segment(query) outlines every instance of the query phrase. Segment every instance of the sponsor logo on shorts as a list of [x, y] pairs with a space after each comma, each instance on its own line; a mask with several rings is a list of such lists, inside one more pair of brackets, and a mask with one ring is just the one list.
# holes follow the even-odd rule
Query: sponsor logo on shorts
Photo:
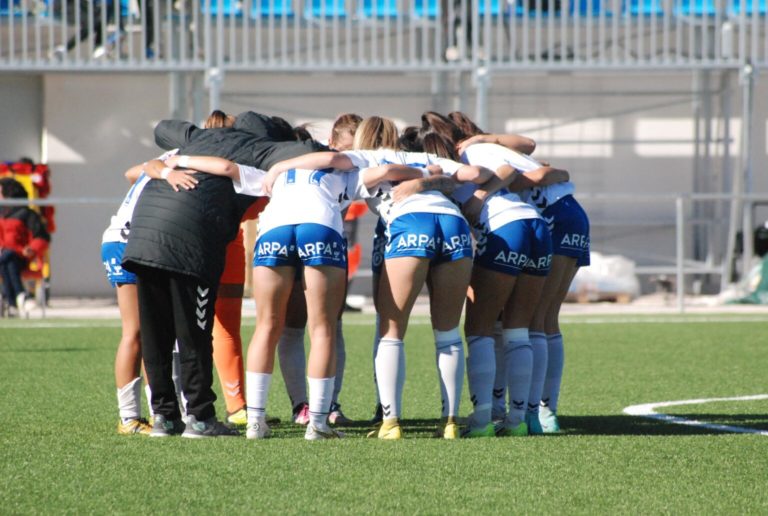
[[469, 248], [471, 248], [471, 237], [467, 234], [453, 236], [449, 239], [443, 242], [442, 251], [445, 253], [449, 253], [458, 250]]
[[546, 256], [540, 257], [536, 260], [530, 259], [526, 262], [525, 267], [528, 269], [541, 270], [545, 270], [549, 269], [551, 265], [552, 255], [550, 254]]
[[322, 257], [337, 260], [343, 260], [343, 250], [337, 241], [331, 243], [320, 241], [312, 243], [307, 243], [302, 246], [286, 245], [279, 242], [263, 242], [258, 245], [256, 254], [260, 257], [288, 257], [294, 252], [302, 259]]
[[112, 258], [108, 261], [104, 261], [103, 263], [105, 267], [108, 276], [119, 276], [123, 275], [123, 269], [120, 263], [116, 258]]
[[294, 246], [290, 246], [284, 245], [279, 242], [260, 242], [257, 248], [257, 256], [281, 256], [286, 257], [289, 255], [289, 251], [293, 251], [295, 248]]
[[494, 259], [494, 261], [506, 264], [515, 267], [522, 268], [529, 260], [527, 255], [513, 251], [509, 251], [501, 250]]
[[319, 241], [312, 243], [307, 243], [297, 249], [298, 255], [301, 259], [316, 257], [332, 258], [335, 260], [341, 259], [342, 253], [337, 242], [328, 243], [328, 242]]
[[565, 234], [561, 240], [560, 246], [565, 248], [580, 249], [589, 249], [589, 236], [577, 233], [572, 233], [570, 234]]

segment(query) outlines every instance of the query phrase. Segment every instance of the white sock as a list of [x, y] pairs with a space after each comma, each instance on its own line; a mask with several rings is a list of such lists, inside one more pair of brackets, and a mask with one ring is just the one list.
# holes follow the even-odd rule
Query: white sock
[[510, 403], [505, 423], [509, 425], [515, 426], [524, 420], [531, 380], [532, 360], [533, 362], [532, 351], [527, 328], [504, 329], [505, 349], [505, 355]]
[[149, 419], [152, 420], [154, 417], [154, 412], [152, 408], [151, 393], [151, 389], [148, 383], [144, 386], [145, 395], [148, 408]]
[[137, 377], [121, 388], [117, 388], [117, 395], [119, 415], [123, 421], [140, 418], [141, 382], [141, 378]]
[[375, 361], [375, 368], [378, 388], [384, 419], [401, 418], [401, 409], [402, 395], [405, 378], [405, 357], [403, 341], [398, 339], [382, 338], [379, 343]]
[[291, 402], [291, 408], [295, 407], [300, 404], [307, 402], [307, 392], [305, 380], [306, 368], [306, 362], [304, 342], [305, 328], [293, 328], [285, 327], [278, 342], [277, 348], [280, 368], [285, 384], [287, 393]]
[[344, 372], [346, 359], [345, 343], [342, 326], [342, 322], [338, 320], [336, 331], [336, 367], [335, 382], [333, 390], [332, 401], [334, 403], [338, 403], [338, 397], [343, 385]]
[[546, 375], [542, 397], [541, 404], [547, 407], [553, 412], [557, 411], [563, 371], [564, 365], [564, 352], [563, 339], [560, 333], [547, 335], [548, 357]]
[[458, 417], [459, 408], [464, 377], [464, 352], [462, 339], [458, 327], [448, 331], [433, 330], [435, 339], [437, 368], [439, 373], [442, 399], [442, 417]]
[[530, 332], [529, 336], [532, 350], [533, 362], [532, 366], [531, 385], [528, 398], [527, 407], [528, 412], [538, 414], [544, 386], [547, 369], [547, 342], [546, 335], [541, 332]]
[[376, 403], [379, 404], [381, 403], [376, 372], [376, 358], [379, 347], [380, 339], [380, 316], [377, 312], [375, 322], [375, 331], [373, 343], [373, 360], [374, 364], [373, 371], [373, 378], [376, 391]]
[[494, 327], [494, 347], [496, 368], [493, 386], [492, 417], [495, 419], [504, 417], [506, 413], [506, 400], [507, 376], [505, 354], [505, 343], [501, 321], [497, 321]]
[[307, 377], [307, 381], [309, 385], [309, 411], [310, 423], [316, 428], [326, 428], [328, 415], [330, 411], [330, 407], [335, 383], [335, 377], [325, 378], [315, 378]]
[[178, 340], [176, 341], [174, 347], [172, 358], [172, 378], [182, 419], [186, 418], [187, 412], [187, 401], [182, 390], [181, 379], [181, 363]]
[[468, 345], [467, 368], [467, 374], [471, 399], [473, 406], [473, 412], [470, 424], [471, 428], [482, 428], [491, 422], [492, 394], [494, 374], [496, 367], [493, 337], [469, 336], [467, 340]]
[[501, 321], [497, 321], [493, 326], [493, 350], [496, 357], [496, 373], [493, 379], [493, 406], [491, 412], [494, 419], [507, 415], [507, 373], [506, 344], [504, 340], [504, 330], [501, 326]]
[[246, 392], [247, 414], [247, 421], [249, 425], [266, 420], [266, 409], [272, 374], [268, 373], [261, 373], [246, 371]]

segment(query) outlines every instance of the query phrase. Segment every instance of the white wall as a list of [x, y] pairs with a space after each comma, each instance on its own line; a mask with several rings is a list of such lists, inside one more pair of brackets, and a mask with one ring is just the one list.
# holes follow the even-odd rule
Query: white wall
[[[607, 76], [550, 76], [493, 77], [488, 130], [518, 129], [533, 134], [539, 143], [537, 155], [571, 171], [579, 192], [646, 193], [690, 192], [693, 184], [693, 162], [682, 140], [693, 138], [690, 75], [629, 76], [615, 77]], [[76, 207], [58, 207], [58, 226], [52, 249], [53, 295], [104, 295], [110, 292], [101, 268], [99, 252], [100, 235], [128, 186], [122, 178], [123, 170], [158, 154], [152, 143], [152, 123], [170, 113], [168, 77], [161, 74], [112, 75], [48, 75], [44, 78], [42, 119], [48, 136], [46, 146], [56, 197], [112, 197], [114, 202]], [[292, 121], [333, 119], [339, 113], [381, 114], [415, 124], [425, 109], [450, 110], [461, 106], [455, 99], [443, 102], [431, 95], [431, 78], [417, 75], [376, 76], [231, 74], [226, 77], [221, 106], [225, 111], [238, 112], [249, 109], [282, 116]], [[674, 256], [669, 231], [603, 227], [595, 229], [595, 249], [610, 252], [624, 252], [642, 262], [660, 255]], [[589, 203], [592, 222], [647, 220], [671, 220], [672, 205]], [[768, 115], [768, 83], [762, 83], [755, 92], [755, 191], [768, 192], [765, 123]], [[0, 81], [1, 107], [4, 111], [29, 98], [28, 82], [7, 77]], [[361, 242], [367, 250], [373, 220], [365, 218]], [[740, 117], [738, 88], [734, 81], [733, 116]], [[474, 98], [469, 94], [463, 109], [474, 115]], [[643, 144], [637, 140], [651, 137], [670, 143]], [[450, 76], [443, 84], [449, 91], [455, 84]], [[719, 159], [712, 159], [713, 170], [721, 168]]]
[[0, 75], [0, 121], [0, 161], [14, 161], [24, 156], [39, 160], [41, 156], [41, 139], [43, 119], [42, 106], [42, 80], [41, 76], [13, 75]]

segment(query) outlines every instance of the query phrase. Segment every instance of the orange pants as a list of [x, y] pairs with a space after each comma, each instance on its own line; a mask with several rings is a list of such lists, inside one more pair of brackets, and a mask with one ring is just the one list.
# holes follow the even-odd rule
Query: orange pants
[[224, 395], [227, 412], [231, 414], [245, 407], [243, 355], [242, 342], [240, 331], [243, 291], [245, 276], [245, 252], [243, 242], [243, 232], [241, 228], [236, 238], [227, 246], [225, 268], [221, 277], [215, 309], [213, 332], [213, 357]]

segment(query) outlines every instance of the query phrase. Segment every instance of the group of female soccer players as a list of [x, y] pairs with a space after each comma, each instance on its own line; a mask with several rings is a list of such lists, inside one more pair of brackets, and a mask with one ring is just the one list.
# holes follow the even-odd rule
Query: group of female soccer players
[[[143, 167], [149, 176], [165, 178], [175, 189], [194, 188], [194, 172], [229, 176], [237, 192], [271, 199], [260, 216], [254, 255], [253, 282], [257, 313], [256, 329], [249, 346], [245, 369], [245, 398], [229, 400], [228, 387], [243, 385], [242, 375], [222, 373], [221, 363], [237, 363], [239, 344], [214, 333], [213, 346], [231, 423], [246, 423], [246, 436], [254, 440], [271, 435], [266, 411], [276, 349], [294, 408], [294, 421], [307, 424], [305, 439], [316, 440], [343, 436], [330, 424], [346, 422], [338, 404], [344, 365], [340, 318], [346, 293], [347, 250], [342, 227], [343, 212], [353, 200], [363, 199], [379, 218], [372, 254], [374, 304], [377, 312], [374, 357], [380, 424], [372, 434], [381, 439], [401, 439], [402, 391], [406, 377], [404, 346], [410, 314], [419, 293], [427, 284], [442, 399], [442, 422], [436, 434], [445, 439], [558, 432], [557, 409], [564, 355], [558, 320], [560, 306], [578, 267], [589, 264], [589, 222], [574, 196], [568, 173], [529, 158], [536, 144], [523, 136], [485, 134], [463, 113], [424, 113], [420, 127], [409, 127], [399, 134], [393, 122], [382, 117], [341, 116], [328, 143], [333, 151], [309, 154], [280, 162], [267, 172], [211, 156], [161, 156], [159, 164]], [[110, 279], [116, 285], [125, 329], [115, 365], [122, 433], [150, 433], [138, 410], [140, 348], [136, 329], [136, 300], [125, 295], [127, 279], [117, 277], [110, 265], [120, 261], [107, 250], [104, 259]], [[223, 275], [215, 315], [235, 334], [239, 333], [239, 301], [220, 307], [222, 298], [243, 296]], [[465, 309], [466, 369], [473, 410], [464, 427], [459, 427], [459, 407], [465, 372], [464, 340], [458, 325]], [[306, 369], [309, 397], [304, 389], [303, 324], [306, 319], [311, 348]], [[137, 194], [142, 182], [136, 183], [123, 206]], [[241, 261], [243, 244], [235, 252]]]

